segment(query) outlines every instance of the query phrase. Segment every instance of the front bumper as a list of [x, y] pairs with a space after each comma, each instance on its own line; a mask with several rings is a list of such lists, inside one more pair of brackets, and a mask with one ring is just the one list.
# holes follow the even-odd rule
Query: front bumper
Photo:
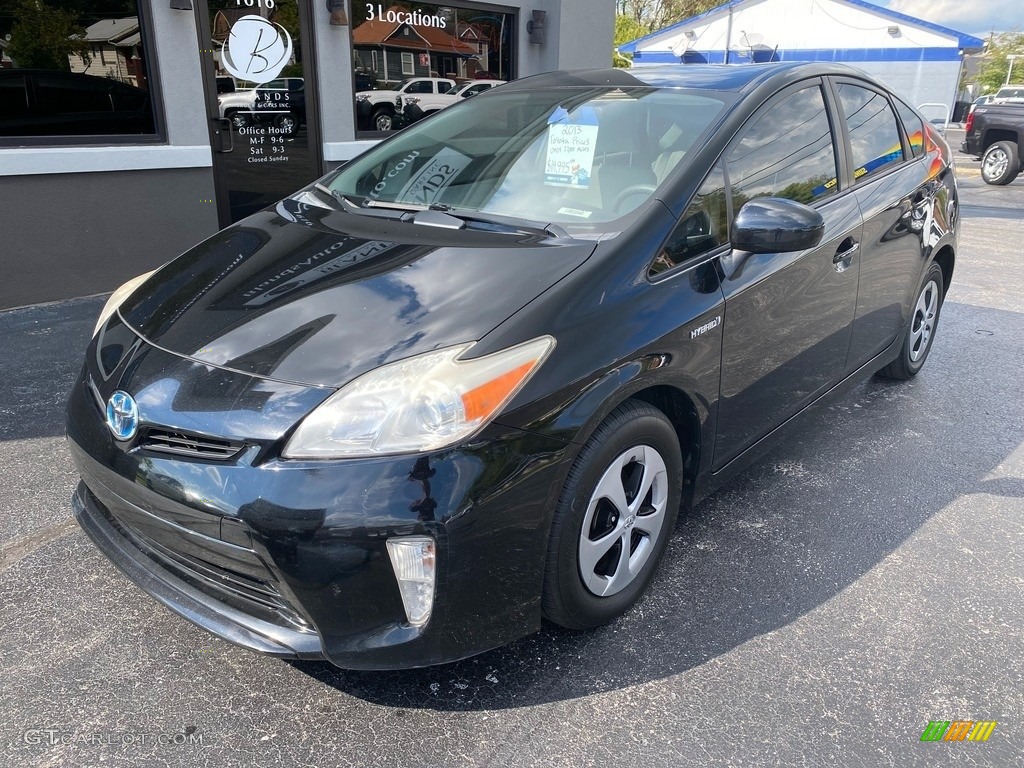
[[161, 567], [161, 560], [169, 564], [173, 560], [131, 533], [102, 505], [83, 482], [72, 497], [72, 507], [76, 520], [96, 545], [120, 570], [159, 602], [195, 624], [236, 645], [275, 656], [316, 660], [324, 658], [319, 636], [314, 632], [291, 629], [269, 621], [262, 620], [242, 610], [236, 609], [180, 578], [168, 566]]
[[[569, 446], [561, 441], [495, 425], [469, 446], [436, 454], [329, 462], [284, 461], [276, 457], [280, 414], [321, 401], [325, 394], [204, 366], [142, 344], [106, 381], [96, 365], [86, 365], [67, 403], [69, 448], [83, 481], [73, 502], [77, 519], [99, 548], [135, 582], [167, 607], [231, 643], [278, 656], [325, 659], [350, 670], [405, 668], [453, 661], [509, 642], [539, 629], [541, 584], [553, 489], [560, 487]], [[244, 433], [264, 432], [229, 458], [217, 460], [171, 455], [143, 443], [118, 444], [103, 422], [98, 403], [120, 387], [147, 404], [143, 420], [175, 430], [200, 424], [212, 432], [246, 444]], [[423, 628], [408, 625], [385, 543], [389, 537], [427, 534], [437, 542], [437, 585], [432, 617]], [[224, 411], [224, 392], [232, 392], [232, 410]]]

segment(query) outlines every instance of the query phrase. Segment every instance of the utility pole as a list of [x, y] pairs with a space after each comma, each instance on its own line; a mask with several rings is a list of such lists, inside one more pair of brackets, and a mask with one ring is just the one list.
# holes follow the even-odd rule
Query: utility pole
[[1013, 66], [1015, 59], [1024, 57], [1021, 55], [1011, 54], [1007, 56], [1009, 63], [1005, 84], [1005, 85], [1009, 85], [1011, 80], [1011, 75]]
[[724, 64], [730, 64], [730, 54], [731, 38], [733, 22], [733, 11], [732, 0], [730, 0], [728, 8], [728, 17], [725, 48], [724, 57]]

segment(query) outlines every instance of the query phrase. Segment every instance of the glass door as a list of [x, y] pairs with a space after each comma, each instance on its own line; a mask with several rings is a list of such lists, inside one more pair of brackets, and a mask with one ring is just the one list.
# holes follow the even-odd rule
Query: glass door
[[315, 90], [312, 83], [309, 20], [305, 0], [199, 0], [197, 5], [203, 50], [206, 109], [210, 121], [219, 214], [222, 225], [237, 221], [294, 192], [321, 175], [316, 128]]

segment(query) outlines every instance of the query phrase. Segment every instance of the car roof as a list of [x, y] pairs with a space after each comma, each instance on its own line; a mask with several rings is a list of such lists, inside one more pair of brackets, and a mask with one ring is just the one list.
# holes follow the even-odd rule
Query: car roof
[[777, 63], [719, 65], [677, 64], [635, 67], [630, 69], [607, 69], [549, 72], [509, 83], [525, 88], [605, 85], [623, 87], [640, 86], [691, 88], [724, 91], [745, 91], [776, 78], [787, 82], [797, 78], [827, 75], [844, 75], [871, 78], [856, 68], [830, 62], [775, 62]]

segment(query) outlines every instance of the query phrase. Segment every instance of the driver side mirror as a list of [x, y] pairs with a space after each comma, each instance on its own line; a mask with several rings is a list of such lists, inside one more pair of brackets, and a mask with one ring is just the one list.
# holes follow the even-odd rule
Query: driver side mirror
[[751, 253], [771, 253], [792, 252], [810, 249], [819, 244], [824, 234], [825, 226], [824, 220], [820, 213], [806, 205], [789, 199], [768, 197], [753, 199], [744, 204], [736, 216], [732, 229], [731, 240], [734, 249]]

